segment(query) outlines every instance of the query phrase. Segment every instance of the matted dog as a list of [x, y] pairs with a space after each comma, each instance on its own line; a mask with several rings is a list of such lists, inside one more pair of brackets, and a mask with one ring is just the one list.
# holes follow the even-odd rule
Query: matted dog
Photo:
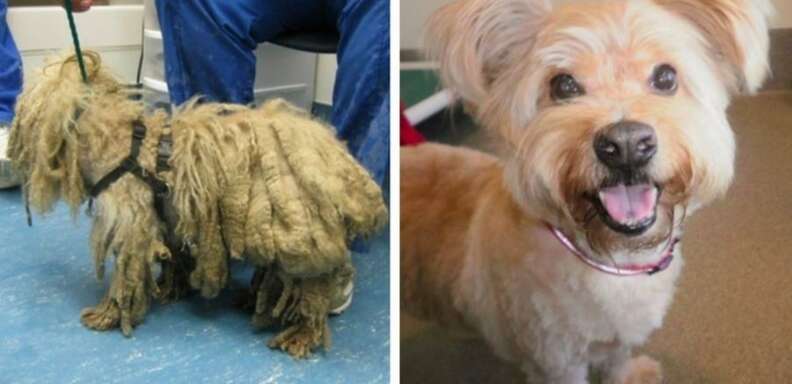
[[173, 300], [196, 288], [205, 297], [215, 297], [227, 284], [229, 259], [245, 260], [258, 268], [250, 290], [255, 325], [283, 324], [287, 328], [269, 343], [301, 358], [319, 346], [329, 344], [328, 313], [348, 300], [354, 271], [347, 246], [354, 237], [373, 233], [388, 219], [380, 188], [335, 137], [332, 129], [283, 101], [271, 101], [257, 108], [226, 104], [190, 102], [169, 116], [162, 110], [146, 116], [143, 105], [101, 65], [98, 54], [85, 52], [88, 82], [83, 83], [75, 56], [50, 63], [20, 97], [7, 152], [24, 179], [25, 194], [31, 208], [47, 213], [60, 198], [70, 205], [74, 214], [85, 200], [93, 200], [93, 224], [91, 239], [99, 279], [103, 277], [106, 257], [114, 257], [114, 270], [109, 290], [98, 306], [84, 310], [81, 321], [88, 327], [101, 330], [120, 327], [127, 336], [143, 319], [152, 297]]
[[589, 367], [600, 368], [607, 383], [659, 383], [663, 379], [659, 364], [646, 356], [632, 357], [631, 350], [643, 344], [662, 323], [683, 265], [679, 242], [686, 217], [725, 193], [733, 177], [735, 142], [725, 111], [733, 94], [755, 92], [768, 74], [768, 16], [773, 12], [767, 0], [647, 0], [577, 3], [555, 8], [543, 0], [462, 0], [445, 5], [429, 21], [431, 45], [444, 80], [485, 129], [495, 133], [506, 149], [500, 158], [468, 149], [432, 144], [401, 150], [401, 243], [402, 307], [413, 314], [477, 331], [498, 355], [519, 365], [532, 383], [567, 384], [588, 382]]

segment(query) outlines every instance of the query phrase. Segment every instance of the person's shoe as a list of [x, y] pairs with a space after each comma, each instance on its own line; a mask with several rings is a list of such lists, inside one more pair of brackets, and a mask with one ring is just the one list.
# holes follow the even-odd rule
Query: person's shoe
[[333, 285], [337, 288], [332, 293], [330, 299], [330, 314], [334, 315], [338, 315], [345, 311], [351, 304], [354, 290], [354, 278], [355, 274], [354, 269], [350, 264], [339, 269], [335, 274], [334, 279], [337, 283]]
[[0, 189], [5, 189], [15, 187], [21, 184], [20, 178], [16, 172], [12, 167], [10, 159], [8, 159], [6, 153], [10, 132], [10, 127], [6, 124], [0, 124]]

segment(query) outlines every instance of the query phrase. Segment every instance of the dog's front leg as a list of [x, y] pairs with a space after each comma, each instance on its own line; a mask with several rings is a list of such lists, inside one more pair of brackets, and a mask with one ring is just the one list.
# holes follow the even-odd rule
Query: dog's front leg
[[106, 330], [119, 327], [126, 336], [130, 335], [134, 326], [142, 322], [149, 305], [150, 296], [159, 296], [159, 290], [153, 273], [155, 264], [172, 259], [172, 255], [164, 243], [159, 223], [147, 188], [136, 181], [131, 175], [112, 186], [97, 199], [96, 204], [95, 218], [91, 236], [97, 275], [100, 280], [103, 276], [105, 259], [109, 255], [115, 255], [114, 270], [109, 290], [97, 306], [83, 309], [80, 320], [86, 327], [97, 330]]
[[220, 225], [217, 219], [217, 212], [201, 225], [200, 236], [197, 246], [191, 247], [191, 253], [195, 258], [195, 267], [190, 276], [190, 285], [194, 288], [200, 290], [202, 296], [206, 298], [211, 298], [216, 297], [226, 284], [228, 275], [228, 264], [226, 248], [223, 242]]
[[644, 355], [629, 359], [617, 370], [613, 372], [605, 382], [607, 384], [659, 384], [664, 383], [660, 364], [653, 359]]
[[120, 326], [124, 336], [130, 336], [132, 331], [133, 327], [141, 323], [149, 307], [150, 296], [156, 293], [157, 286], [152, 271], [152, 266], [157, 259], [168, 257], [169, 253], [167, 249], [161, 242], [154, 240], [153, 242], [129, 241], [123, 244], [117, 252], [115, 267], [110, 288], [106, 295], [97, 306], [84, 309], [81, 314], [81, 320], [84, 325], [94, 330], [106, 330]]
[[662, 371], [659, 363], [645, 355], [633, 358], [631, 356], [630, 350], [626, 348], [621, 348], [612, 351], [603, 369], [604, 379], [603, 384], [659, 384], [663, 382]]

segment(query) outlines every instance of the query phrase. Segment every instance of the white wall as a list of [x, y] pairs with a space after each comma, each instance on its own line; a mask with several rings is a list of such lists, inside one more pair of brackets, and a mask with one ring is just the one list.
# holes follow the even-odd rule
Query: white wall
[[[401, 19], [400, 23], [401, 29], [401, 49], [421, 49], [423, 28], [427, 18], [432, 12], [443, 4], [451, 2], [453, 0], [399, 0]], [[792, 28], [792, 0], [773, 0], [777, 10], [777, 14], [773, 21], [773, 26], [777, 28]], [[581, 1], [591, 1], [589, 0], [551, 0], [555, 3], [569, 3]]]
[[[140, 43], [143, 12], [143, 5], [123, 5], [110, 7], [98, 7], [90, 12], [74, 14], [82, 46], [93, 49], [102, 54], [103, 61], [111, 67], [113, 71], [127, 81], [132, 82], [135, 78], [140, 51]], [[7, 21], [21, 54], [26, 78], [34, 70], [40, 67], [46, 57], [71, 49], [72, 43], [64, 11], [59, 7], [12, 7], [8, 10]]]
[[434, 10], [447, 3], [449, 3], [453, 0], [400, 0], [400, 29], [401, 27], [400, 45], [402, 49], [421, 49], [425, 23], [428, 17]]
[[776, 16], [773, 23], [776, 28], [792, 28], [792, 1], [788, 0], [773, 0], [776, 8]]

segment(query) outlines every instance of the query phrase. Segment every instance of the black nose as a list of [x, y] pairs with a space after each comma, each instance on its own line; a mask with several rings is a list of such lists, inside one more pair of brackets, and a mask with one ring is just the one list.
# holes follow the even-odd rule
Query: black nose
[[608, 167], [627, 169], [640, 167], [646, 165], [655, 154], [657, 150], [657, 140], [653, 128], [643, 123], [632, 121], [621, 121], [605, 128], [594, 140], [594, 150], [599, 160]]

